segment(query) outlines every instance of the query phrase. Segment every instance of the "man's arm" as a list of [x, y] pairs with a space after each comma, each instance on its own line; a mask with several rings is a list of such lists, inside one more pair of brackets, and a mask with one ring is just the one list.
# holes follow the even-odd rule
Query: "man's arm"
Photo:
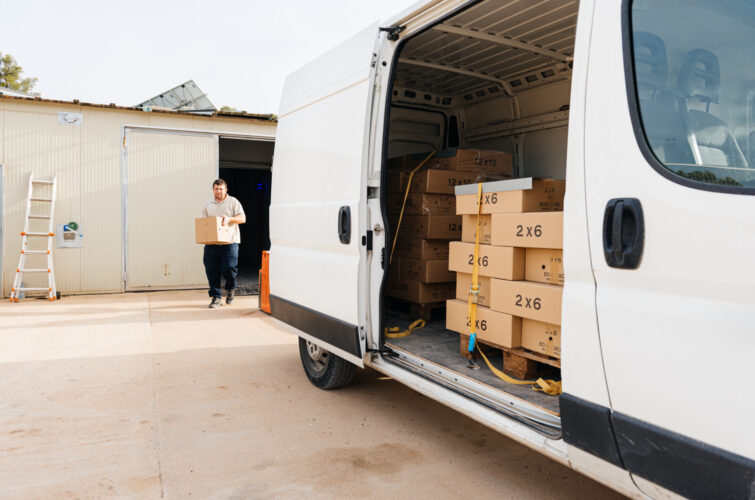
[[223, 216], [222, 225], [228, 225], [232, 223], [239, 224], [244, 224], [246, 221], [245, 215], [243, 213], [242, 215], [234, 216], [233, 217], [229, 216]]

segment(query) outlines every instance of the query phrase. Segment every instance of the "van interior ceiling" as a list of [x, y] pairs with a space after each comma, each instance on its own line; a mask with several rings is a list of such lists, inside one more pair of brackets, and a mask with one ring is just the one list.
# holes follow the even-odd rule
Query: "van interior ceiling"
[[240, 230], [242, 243], [239, 248], [239, 268], [237, 280], [237, 292], [240, 296], [258, 293], [258, 273], [261, 265], [262, 251], [270, 248], [269, 225], [269, 216], [271, 169], [274, 145], [274, 141], [264, 141], [221, 137], [219, 147], [219, 177], [225, 180], [229, 187], [229, 194], [237, 198], [243, 207], [246, 215], [246, 224], [240, 225]]
[[[408, 171], [434, 150], [437, 156], [454, 155], [457, 148], [501, 151], [511, 155], [513, 177], [565, 179], [567, 138], [572, 67], [579, 1], [555, 0], [527, 2], [497, 0], [479, 2], [406, 40], [399, 50], [394, 67], [386, 158], [386, 180], [400, 170]], [[403, 338], [384, 338], [387, 346], [412, 358], [431, 362], [469, 379], [480, 395], [492, 391], [522, 399], [553, 415], [558, 416], [558, 398], [534, 391], [528, 386], [513, 385], [502, 382], [483, 364], [479, 370], [472, 369], [461, 355], [459, 334], [445, 329], [445, 301], [432, 310], [426, 326]], [[388, 286], [384, 286], [383, 326], [404, 328], [417, 318], [406, 302], [391, 296]], [[385, 202], [403, 198], [405, 187], [385, 181]], [[388, 205], [390, 235], [394, 237], [397, 219]], [[560, 371], [555, 368], [551, 378], [560, 379]], [[490, 360], [501, 369], [502, 359]], [[414, 165], [408, 165], [407, 155], [415, 159]], [[398, 272], [390, 264], [388, 275]]]

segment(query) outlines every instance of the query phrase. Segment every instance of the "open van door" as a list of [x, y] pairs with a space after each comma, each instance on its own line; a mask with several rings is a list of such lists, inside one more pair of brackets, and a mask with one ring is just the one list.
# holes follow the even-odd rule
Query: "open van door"
[[366, 234], [367, 179], [366, 172], [369, 112], [373, 89], [375, 52], [379, 28], [376, 23], [289, 76], [285, 83], [280, 107], [272, 173], [272, 191], [270, 211], [270, 229], [271, 243], [269, 269], [271, 315], [292, 328], [294, 333], [361, 367], [365, 350], [366, 286], [366, 250], [361, 237]]

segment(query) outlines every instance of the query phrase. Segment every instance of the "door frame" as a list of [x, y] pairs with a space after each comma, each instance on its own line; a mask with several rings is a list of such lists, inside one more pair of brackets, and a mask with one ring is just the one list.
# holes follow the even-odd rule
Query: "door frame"
[[[144, 287], [129, 287], [127, 278], [129, 265], [128, 258], [129, 243], [128, 236], [129, 223], [128, 216], [128, 156], [129, 132], [210, 137], [214, 137], [216, 144], [216, 164], [215, 168], [216, 176], [219, 176], [220, 161], [219, 150], [219, 138], [233, 138], [271, 142], [275, 141], [275, 135], [257, 134], [246, 134], [242, 133], [216, 130], [194, 129], [163, 127], [125, 124], [122, 125], [121, 144], [122, 148], [121, 155], [121, 185], [122, 237], [121, 268], [122, 272], [121, 281], [121, 292], [136, 291], [144, 291]], [[198, 287], [191, 285], [185, 286], [173, 286], [165, 288], [159, 287], [149, 287], [149, 291], [167, 290], [194, 289]]]

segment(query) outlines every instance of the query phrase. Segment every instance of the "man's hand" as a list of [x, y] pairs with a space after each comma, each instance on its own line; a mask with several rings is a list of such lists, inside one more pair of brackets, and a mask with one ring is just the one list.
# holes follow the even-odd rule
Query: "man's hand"
[[226, 226], [229, 225], [229, 217], [225, 215], [223, 215], [221, 220], [221, 224], [222, 226]]

